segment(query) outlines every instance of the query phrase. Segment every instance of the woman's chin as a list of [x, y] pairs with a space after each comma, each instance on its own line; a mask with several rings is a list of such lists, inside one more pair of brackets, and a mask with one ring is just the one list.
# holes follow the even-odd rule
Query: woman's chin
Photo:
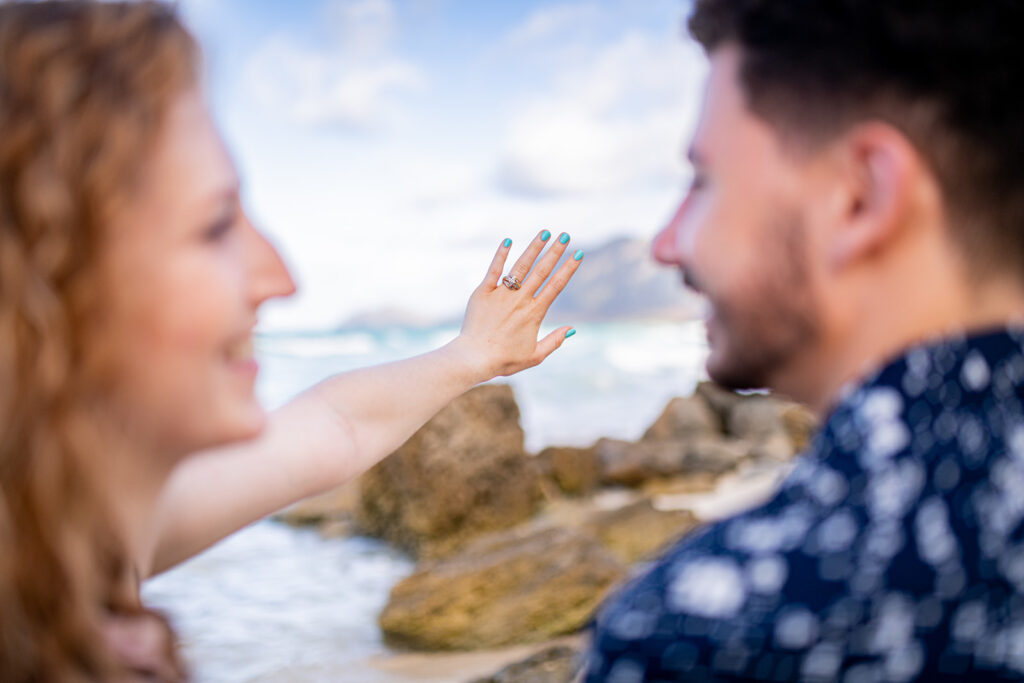
[[250, 405], [236, 408], [229, 418], [219, 421], [217, 425], [210, 426], [201, 442], [188, 450], [195, 452], [219, 448], [246, 441], [256, 438], [262, 434], [266, 428], [268, 420], [267, 413], [258, 402], [254, 402]]
[[266, 412], [258, 401], [253, 400], [251, 404], [241, 411], [237, 423], [237, 432], [231, 441], [238, 441], [252, 439], [258, 437], [266, 428], [268, 420], [268, 416]]

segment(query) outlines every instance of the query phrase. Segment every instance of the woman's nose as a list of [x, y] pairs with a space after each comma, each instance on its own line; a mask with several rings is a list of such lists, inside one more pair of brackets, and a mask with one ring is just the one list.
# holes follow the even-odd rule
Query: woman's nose
[[296, 286], [280, 254], [261, 232], [250, 224], [249, 277], [250, 298], [254, 306], [272, 298], [288, 296], [296, 292]]

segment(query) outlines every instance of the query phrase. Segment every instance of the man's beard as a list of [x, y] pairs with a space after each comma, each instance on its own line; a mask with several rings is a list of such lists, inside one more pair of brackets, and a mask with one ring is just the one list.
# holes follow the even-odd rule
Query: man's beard
[[790, 209], [776, 212], [768, 219], [761, 234], [763, 257], [742, 291], [742, 301], [734, 295], [730, 301], [715, 300], [713, 295], [709, 297], [715, 308], [714, 323], [723, 338], [712, 341], [712, 352], [707, 369], [710, 377], [723, 386], [733, 389], [749, 389], [770, 387], [777, 378], [780, 370], [799, 360], [799, 354], [807, 352], [820, 335], [820, 323], [810, 287], [807, 257], [806, 227], [798, 211]]

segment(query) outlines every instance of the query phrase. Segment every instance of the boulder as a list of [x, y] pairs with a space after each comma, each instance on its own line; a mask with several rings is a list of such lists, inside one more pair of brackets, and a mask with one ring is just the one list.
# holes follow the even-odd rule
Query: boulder
[[661, 414], [642, 437], [644, 441], [684, 440], [696, 437], [710, 437], [722, 434], [722, 420], [701, 396], [696, 395], [688, 397], [678, 397], [671, 400]]
[[504, 531], [476, 540], [455, 556], [424, 563], [414, 574], [395, 585], [379, 620], [387, 642], [397, 646], [423, 650], [454, 650], [498, 647], [515, 644], [544, 641], [554, 636], [575, 632], [586, 624], [609, 590], [626, 575], [627, 568], [590, 536], [566, 529], [553, 527], [537, 531]]
[[740, 402], [735, 405], [729, 415], [727, 423], [727, 431], [733, 437], [759, 441], [778, 433], [786, 433], [785, 426], [781, 418], [780, 402], [768, 396], [755, 396]]
[[784, 432], [776, 432], [760, 439], [751, 448], [750, 455], [753, 460], [764, 460], [776, 462], [784, 462], [792, 458], [797, 452], [788, 434]]
[[565, 645], [556, 645], [545, 649], [521, 661], [508, 665], [490, 677], [478, 679], [470, 683], [572, 683], [582, 664], [581, 653], [575, 648]]
[[599, 485], [602, 473], [601, 462], [594, 448], [550, 447], [543, 450], [537, 457], [545, 474], [555, 483], [562, 492], [573, 495], [580, 495], [589, 493]]
[[642, 500], [619, 509], [600, 513], [594, 516], [583, 528], [594, 536], [619, 559], [629, 564], [654, 557], [669, 544], [683, 537], [698, 525], [698, 521], [692, 512], [685, 510], [657, 510], [649, 500]]
[[750, 450], [750, 444], [744, 440], [723, 438], [697, 438], [688, 442], [687, 447], [684, 473], [691, 474], [701, 473], [720, 474], [733, 470], [743, 460], [749, 456]]
[[539, 499], [538, 472], [523, 448], [523, 432], [519, 424], [519, 411], [511, 388], [506, 385], [484, 385], [454, 400], [396, 451], [360, 478], [360, 499], [356, 514], [358, 528], [369, 535], [381, 537], [416, 555], [439, 555], [454, 550], [472, 537], [488, 531], [509, 527], [531, 516]]
[[704, 494], [713, 492], [717, 488], [719, 476], [704, 471], [691, 474], [650, 480], [644, 483], [641, 489], [647, 497], [655, 498], [665, 495], [696, 494]]
[[333, 526], [340, 522], [348, 522], [352, 517], [358, 504], [358, 484], [354, 480], [322, 494], [304, 499], [288, 507], [274, 515], [274, 519], [293, 526], [324, 525], [329, 525]]
[[637, 486], [651, 479], [698, 473], [720, 474], [730, 470], [749, 453], [750, 443], [719, 438], [695, 437], [684, 441], [643, 441], [636, 443], [611, 439], [600, 439], [594, 447], [604, 469], [603, 483], [610, 485]]
[[718, 415], [720, 422], [723, 426], [728, 424], [729, 417], [734, 407], [745, 400], [749, 400], [752, 396], [731, 391], [712, 381], [700, 381], [695, 389], [694, 396], [699, 397]]
[[771, 459], [784, 460], [805, 449], [817, 427], [817, 419], [809, 409], [799, 404], [769, 396], [755, 396], [736, 404], [728, 418], [728, 433], [734, 437], [749, 440], [757, 444], [755, 455], [763, 455]]
[[816, 415], [808, 408], [802, 404], [786, 402], [781, 409], [781, 419], [785, 429], [793, 445], [795, 452], [799, 453], [804, 451], [808, 447], [813, 436], [819, 428], [819, 421]]

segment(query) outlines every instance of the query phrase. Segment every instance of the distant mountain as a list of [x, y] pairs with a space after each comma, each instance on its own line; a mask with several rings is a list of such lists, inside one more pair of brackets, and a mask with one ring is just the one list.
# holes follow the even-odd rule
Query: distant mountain
[[[657, 265], [650, 256], [650, 245], [646, 240], [619, 238], [597, 248], [586, 249], [582, 266], [552, 306], [550, 317], [557, 320], [585, 321], [648, 318], [694, 318], [700, 315], [699, 297], [683, 287], [678, 270]], [[576, 251], [570, 248], [563, 260]]]

